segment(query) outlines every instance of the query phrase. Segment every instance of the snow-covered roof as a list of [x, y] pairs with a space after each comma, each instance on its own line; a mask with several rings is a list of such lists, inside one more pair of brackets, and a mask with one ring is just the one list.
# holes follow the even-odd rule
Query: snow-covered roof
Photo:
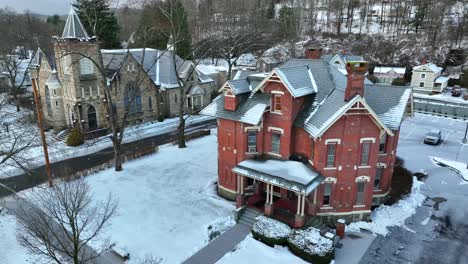
[[406, 68], [404, 67], [383, 67], [379, 66], [374, 68], [374, 73], [388, 73], [393, 71], [394, 72], [401, 75], [405, 74], [406, 70]]
[[420, 70], [424, 70], [422, 69], [426, 68], [435, 73], [441, 72], [443, 68], [439, 67], [436, 65], [432, 63], [429, 63], [414, 67], [413, 70], [419, 71]]
[[324, 179], [324, 177], [310, 167], [298, 161], [284, 160], [244, 160], [235, 167], [233, 168], [233, 172], [251, 178], [261, 181], [270, 183], [277, 186], [293, 191], [302, 193], [307, 195], [313, 191]]
[[[126, 57], [129, 51], [137, 63], [141, 65], [145, 71], [155, 84], [167, 89], [176, 88], [179, 86], [178, 77], [184, 78], [188, 72], [190, 67], [193, 65], [191, 61], [181, 59], [180, 57], [176, 55], [176, 66], [178, 70], [178, 73], [175, 72], [172, 55], [172, 51], [164, 51], [148, 48], [142, 48], [138, 49], [129, 49], [101, 50], [103, 58], [104, 65], [111, 75], [113, 75], [112, 71], [117, 71], [122, 62]], [[204, 81], [214, 81], [207, 76]]]
[[88, 39], [89, 37], [87, 33], [78, 16], [72, 7], [68, 15], [62, 35], [62, 39]]
[[316, 93], [318, 88], [314, 77], [310, 70], [308, 65], [301, 66], [285, 67], [277, 68], [274, 70], [286, 85], [286, 86], [293, 96], [294, 97], [300, 97], [314, 93]]
[[200, 64], [196, 66], [197, 71], [198, 71], [206, 75], [216, 74], [220, 72], [227, 72], [227, 70], [224, 66], [220, 66], [205, 64]]
[[251, 96], [248, 94], [243, 94], [239, 95], [239, 104], [236, 110], [232, 111], [224, 109], [224, 95], [221, 95], [214, 99], [213, 102], [203, 109], [200, 113], [202, 115], [212, 116], [225, 119], [232, 120], [254, 125], [258, 125], [262, 119], [264, 111], [270, 106], [271, 96], [270, 94], [256, 93]]
[[250, 82], [249, 83], [248, 79], [240, 79], [236, 80], [229, 80], [228, 82], [229, 86], [235, 95], [237, 95], [245, 93], [250, 93], [252, 89]]
[[237, 60], [236, 65], [236, 66], [240, 66], [255, 67], [256, 65], [256, 57], [251, 53], [244, 53], [246, 54], [241, 54]]
[[449, 78], [448, 77], [440, 76], [437, 78], [436, 78], [434, 82], [440, 84], [441, 84], [445, 83], [449, 81]]

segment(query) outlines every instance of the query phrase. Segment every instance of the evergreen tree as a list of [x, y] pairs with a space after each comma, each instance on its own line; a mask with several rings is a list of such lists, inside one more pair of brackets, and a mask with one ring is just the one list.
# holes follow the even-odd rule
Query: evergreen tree
[[108, 5], [105, 0], [76, 0], [74, 7], [79, 17], [89, 35], [96, 35], [98, 39], [101, 43], [101, 47], [106, 49], [119, 48], [120, 44], [119, 34], [120, 30], [116, 16], [111, 12]]
[[175, 25], [175, 28], [178, 28], [178, 36], [173, 36], [176, 41], [175, 45], [176, 51], [179, 56], [184, 59], [191, 59], [191, 35], [189, 31], [188, 22], [188, 14], [180, 0], [175, 0], [175, 17], [178, 18], [174, 21]]

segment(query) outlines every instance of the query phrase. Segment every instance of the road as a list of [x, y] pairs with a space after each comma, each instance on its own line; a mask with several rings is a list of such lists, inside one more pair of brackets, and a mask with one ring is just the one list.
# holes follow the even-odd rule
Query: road
[[[466, 122], [445, 118], [436, 117], [428, 115], [417, 114], [414, 118], [406, 119], [402, 126], [398, 150], [398, 155], [405, 160], [405, 166], [413, 172], [424, 171], [429, 174], [421, 190], [427, 197], [424, 205], [417, 209], [415, 214], [406, 221], [404, 227], [390, 227], [391, 233], [385, 237], [378, 236], [361, 261], [362, 264], [384, 263], [415, 263], [460, 264], [468, 263], [468, 223], [466, 219], [468, 212], [468, 207], [464, 206], [468, 203], [468, 182], [463, 181], [459, 175], [447, 168], [442, 168], [436, 165], [430, 160], [430, 156], [436, 156], [448, 159], [468, 162], [468, 145], [460, 144], [465, 132]], [[435, 127], [443, 132], [443, 141], [439, 146], [423, 145], [424, 134]]]

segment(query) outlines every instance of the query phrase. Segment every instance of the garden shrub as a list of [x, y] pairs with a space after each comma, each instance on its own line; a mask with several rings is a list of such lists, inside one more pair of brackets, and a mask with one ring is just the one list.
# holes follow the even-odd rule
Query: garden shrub
[[276, 220], [274, 220], [264, 216], [260, 216], [257, 221], [254, 225], [252, 229], [252, 233], [254, 238], [270, 246], [279, 245], [283, 245], [283, 246], [287, 245], [287, 240], [291, 233], [291, 228], [287, 225]]
[[80, 129], [76, 127], [72, 129], [66, 141], [66, 144], [69, 146], [78, 146], [84, 143], [84, 137]]
[[301, 258], [309, 262], [316, 264], [329, 264], [334, 258], [334, 247], [333, 242], [331, 239], [323, 237], [318, 229], [313, 227], [303, 230], [295, 230], [291, 235], [288, 240], [288, 245], [292, 253]]

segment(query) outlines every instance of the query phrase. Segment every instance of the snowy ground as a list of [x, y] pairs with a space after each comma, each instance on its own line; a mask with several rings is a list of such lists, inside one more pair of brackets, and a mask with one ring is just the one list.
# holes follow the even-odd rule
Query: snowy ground
[[[50, 160], [52, 163], [63, 160], [86, 155], [111, 147], [112, 143], [108, 137], [106, 136], [96, 139], [86, 141], [83, 145], [76, 147], [68, 147], [65, 142], [56, 140], [52, 135], [52, 131], [46, 133], [49, 151]], [[145, 138], [158, 135], [176, 130], [178, 125], [178, 118], [172, 118], [168, 119], [165, 119], [164, 122], [154, 122], [128, 127], [125, 133], [124, 139], [124, 143], [136, 141]], [[33, 168], [44, 165], [44, 161], [42, 145], [36, 143], [36, 146], [32, 147], [23, 153], [22, 156], [26, 157], [29, 161], [26, 167]], [[16, 166], [9, 166], [4, 164], [0, 169], [0, 178], [4, 178], [14, 176], [24, 172]], [[186, 125], [198, 123], [211, 119], [211, 117], [201, 116], [192, 116], [187, 120]]]
[[235, 250], [225, 255], [222, 259], [217, 262], [217, 264], [229, 264], [250, 263], [261, 264], [284, 263], [293, 263], [297, 264], [304, 263], [308, 263], [292, 254], [287, 247], [276, 246], [273, 248], [266, 245], [254, 239], [252, 235], [248, 235], [245, 240], [238, 245]]
[[[143, 258], [148, 254], [162, 258], [164, 263], [179, 263], [193, 254], [209, 242], [209, 226], [214, 226], [214, 229], [224, 229], [233, 224], [232, 218], [234, 207], [232, 203], [218, 197], [215, 192], [214, 184], [217, 179], [217, 140], [216, 135], [211, 135], [188, 142], [188, 148], [179, 150], [176, 146], [168, 145], [162, 146], [156, 154], [137, 160], [128, 163], [123, 172], [116, 173], [111, 169], [85, 178], [91, 187], [95, 201], [103, 201], [110, 192], [119, 202], [118, 214], [112, 219], [111, 224], [105, 231], [110, 240], [129, 252], [133, 259]], [[8, 234], [9, 238], [14, 242], [13, 234]], [[1, 259], [10, 252], [2, 252]]]
[[0, 206], [0, 255], [1, 263], [12, 264], [18, 264], [35, 263], [35, 257], [28, 254], [25, 248], [20, 245], [16, 240], [16, 221], [15, 217], [8, 214], [3, 210], [3, 212]]
[[424, 94], [414, 93], [414, 97], [416, 98], [427, 99], [431, 99], [443, 101], [451, 103], [466, 104], [468, 105], [468, 101], [463, 99], [463, 97], [462, 96], [456, 97], [451, 96], [451, 92], [445, 92], [445, 93], [434, 95], [430, 95]]

